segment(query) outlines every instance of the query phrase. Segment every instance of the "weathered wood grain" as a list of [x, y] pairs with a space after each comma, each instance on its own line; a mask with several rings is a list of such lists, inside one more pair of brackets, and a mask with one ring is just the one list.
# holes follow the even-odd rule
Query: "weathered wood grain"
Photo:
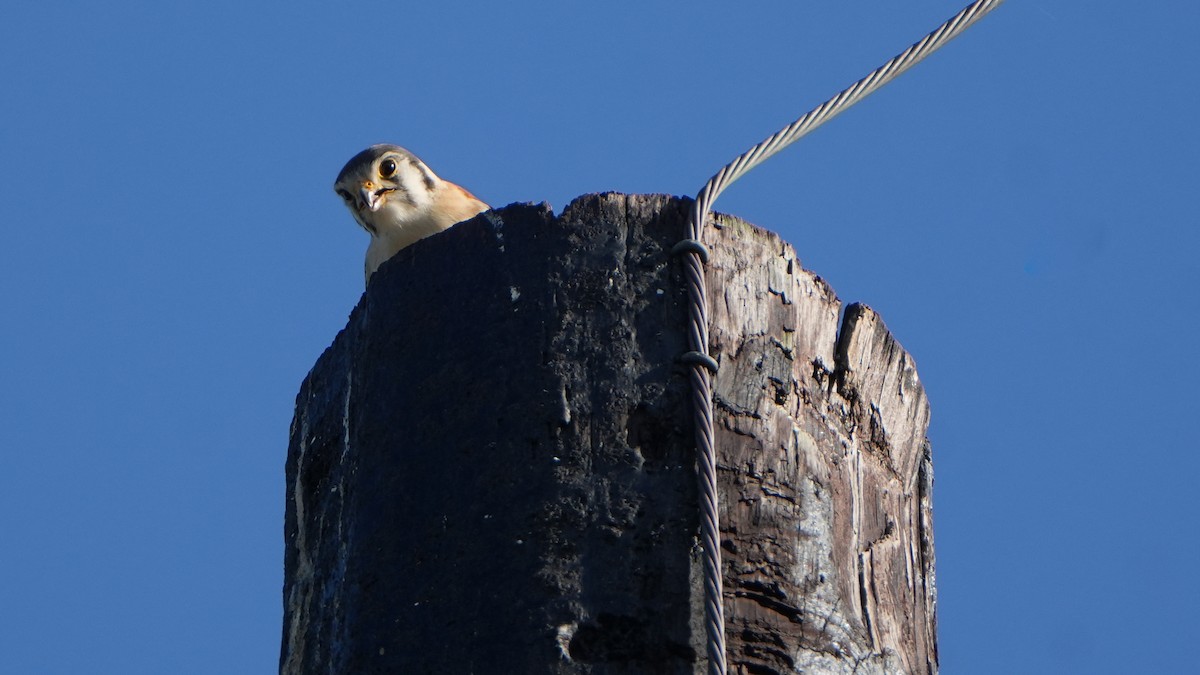
[[[685, 348], [685, 293], [669, 248], [685, 235], [688, 199], [610, 194], [581, 197], [557, 217], [546, 207], [515, 205], [462, 224], [405, 250], [381, 268], [342, 332], [310, 372], [299, 392], [288, 457], [282, 672], [702, 673], [705, 667], [696, 488], [685, 370], [674, 360]], [[712, 351], [722, 366], [715, 380], [730, 672], [936, 672], [929, 454], [924, 438], [929, 409], [911, 361], [872, 311], [858, 304], [844, 310], [827, 284], [801, 268], [791, 247], [764, 231], [724, 216], [709, 235]]]
[[826, 282], [800, 266], [793, 248], [775, 235], [728, 217], [708, 236], [713, 253], [708, 269], [712, 317], [710, 332], [711, 351], [720, 364], [715, 393], [727, 594], [733, 596], [727, 610], [730, 662], [745, 672], [880, 673], [925, 673], [937, 670], [933, 549], [931, 522], [931, 466], [925, 436], [930, 411], [913, 363], [873, 311], [862, 305], [849, 306], [839, 328], [840, 303]]

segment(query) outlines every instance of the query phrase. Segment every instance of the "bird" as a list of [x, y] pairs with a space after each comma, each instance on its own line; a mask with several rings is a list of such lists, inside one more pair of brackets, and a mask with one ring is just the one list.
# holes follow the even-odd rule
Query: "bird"
[[356, 221], [370, 236], [364, 265], [365, 283], [369, 283], [371, 277], [384, 262], [409, 245], [490, 209], [488, 205], [460, 186], [439, 177], [417, 156], [399, 145], [375, 144], [358, 153], [345, 164], [334, 183], [334, 190], [343, 201]]

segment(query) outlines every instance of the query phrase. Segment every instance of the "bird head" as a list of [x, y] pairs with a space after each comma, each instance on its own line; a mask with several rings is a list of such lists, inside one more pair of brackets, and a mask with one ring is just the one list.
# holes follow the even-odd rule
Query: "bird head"
[[369, 147], [349, 160], [336, 179], [334, 189], [360, 225], [374, 236], [384, 228], [399, 227], [426, 217], [433, 202], [434, 194], [441, 180], [420, 159], [405, 149], [395, 145], [381, 144]]

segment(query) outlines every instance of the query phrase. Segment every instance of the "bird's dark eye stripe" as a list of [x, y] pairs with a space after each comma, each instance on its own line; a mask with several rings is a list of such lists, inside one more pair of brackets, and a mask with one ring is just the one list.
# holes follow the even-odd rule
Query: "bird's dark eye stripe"
[[397, 166], [394, 160], [389, 158], [380, 163], [380, 175], [385, 178], [391, 177], [396, 171]]
[[343, 189], [339, 189], [335, 191], [342, 199], [346, 201], [350, 201], [351, 197], [350, 193]]

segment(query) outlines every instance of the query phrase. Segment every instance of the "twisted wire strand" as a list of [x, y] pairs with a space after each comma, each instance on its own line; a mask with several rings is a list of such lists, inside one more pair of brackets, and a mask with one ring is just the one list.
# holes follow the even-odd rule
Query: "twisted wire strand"
[[[726, 165], [705, 184], [695, 200], [689, 225], [690, 239], [703, 243], [704, 228], [716, 199], [728, 186], [755, 167], [883, 86], [956, 37], [1000, 4], [1004, 0], [977, 0], [920, 40], [849, 87], [759, 143]], [[703, 552], [708, 668], [710, 675], [725, 675], [727, 668], [722, 590], [723, 586], [719, 540], [720, 535], [711, 384], [711, 372], [703, 362], [692, 359], [690, 374], [694, 434], [697, 446]], [[692, 248], [684, 251], [684, 269], [689, 298], [689, 349], [708, 357], [707, 291], [700, 251]]]

